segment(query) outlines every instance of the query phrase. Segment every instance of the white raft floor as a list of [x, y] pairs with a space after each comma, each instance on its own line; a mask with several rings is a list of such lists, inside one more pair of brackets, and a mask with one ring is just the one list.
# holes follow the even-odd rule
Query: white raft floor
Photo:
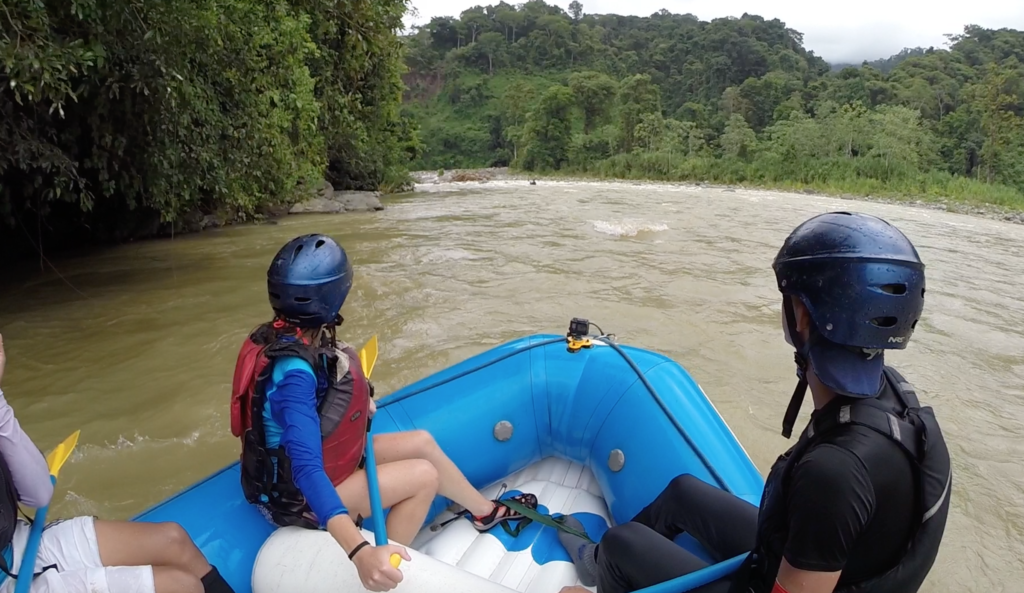
[[[497, 538], [489, 532], [480, 534], [466, 519], [459, 519], [434, 533], [428, 525], [414, 539], [410, 547], [441, 561], [523, 593], [558, 593], [562, 587], [580, 584], [574, 565], [570, 562], [553, 560], [540, 565], [534, 561], [531, 546], [521, 551], [509, 552]], [[612, 525], [601, 490], [591, 471], [582, 465], [557, 458], [546, 458], [519, 471], [483, 490], [484, 495], [495, 499], [504, 483], [508, 491], [516, 490], [535, 494], [540, 504], [551, 514], [592, 513], [601, 517], [607, 525]], [[437, 517], [432, 524], [438, 524], [452, 517], [452, 513], [447, 511]], [[506, 535], [499, 525], [492, 530]]]

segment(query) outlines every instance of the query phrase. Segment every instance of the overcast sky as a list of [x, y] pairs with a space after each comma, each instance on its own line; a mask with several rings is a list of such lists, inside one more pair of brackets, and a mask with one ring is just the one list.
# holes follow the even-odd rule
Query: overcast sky
[[[851, 2], [823, 2], [819, 0], [712, 0], [580, 0], [587, 14], [630, 14], [647, 16], [663, 8], [678, 14], [692, 13], [702, 20], [728, 16], [741, 16], [745, 11], [768, 19], [779, 18], [788, 26], [803, 33], [805, 46], [830, 62], [860, 62], [889, 56], [906, 47], [945, 47], [945, 33], [961, 33], [965, 24], [976, 24], [984, 27], [1024, 29], [1024, 0], [855, 0]], [[499, 0], [410, 0], [419, 17], [406, 16], [406, 25], [422, 24], [434, 16], [455, 16], [471, 6], [497, 4]], [[572, 0], [545, 0], [566, 9]], [[505, 0], [516, 5], [521, 0]]]

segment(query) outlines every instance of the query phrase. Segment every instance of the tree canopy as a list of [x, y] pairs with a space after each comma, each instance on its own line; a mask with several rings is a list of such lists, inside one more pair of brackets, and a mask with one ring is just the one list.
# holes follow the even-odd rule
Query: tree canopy
[[[748, 14], [708, 21], [663, 10], [646, 17], [586, 14], [585, 5], [574, 1], [567, 11], [539, 0], [469, 7], [457, 17], [435, 17], [406, 36], [406, 113], [419, 124], [425, 146], [414, 166], [428, 168], [514, 165], [525, 169], [583, 171], [615, 175], [828, 185], [833, 182], [871, 192], [888, 187], [909, 193], [949, 192], [953, 198], [981, 190], [1000, 202], [1024, 200], [1024, 33], [1008, 29], [992, 30], [970, 25], [949, 38], [949, 49], [912, 48], [886, 60], [835, 69], [803, 46], [803, 35], [779, 20]], [[566, 121], [553, 122], [566, 113], [564, 99], [573, 101]]]
[[0, 248], [16, 243], [39, 252], [42, 242], [145, 236], [147, 223], [173, 229], [186, 216], [225, 210], [245, 219], [270, 205], [291, 203], [324, 177], [337, 188], [384, 189], [403, 186], [408, 165], [425, 168], [511, 165], [537, 171], [575, 171], [617, 176], [822, 186], [856, 191], [922, 193], [1024, 206], [1024, 32], [967, 25], [944, 49], [916, 48], [862, 66], [831, 66], [803, 46], [803, 36], [781, 21], [750, 14], [708, 21], [663, 10], [645, 17], [588, 14], [579, 0], [563, 9], [540, 0], [470, 6], [457, 16], [437, 17], [399, 37], [408, 0], [206, 0], [145, 3], [140, 0], [75, 0], [69, 3], [5, 0], [0, 19]]
[[292, 1], [216, 0], [143, 2], [139, 0], [49, 2], [4, 0], [0, 34], [0, 245], [9, 244], [12, 235], [33, 244], [47, 234], [58, 240], [70, 231], [86, 238], [104, 226], [111, 235], [129, 234], [127, 219], [142, 212], [157, 213], [163, 221], [176, 221], [187, 212], [225, 209], [249, 215], [262, 205], [293, 201], [299, 187], [309, 187], [325, 177], [339, 188], [374, 189], [401, 181], [405, 165], [418, 149], [413, 124], [400, 118], [403, 64], [399, 31], [407, 0], [296, 0]]

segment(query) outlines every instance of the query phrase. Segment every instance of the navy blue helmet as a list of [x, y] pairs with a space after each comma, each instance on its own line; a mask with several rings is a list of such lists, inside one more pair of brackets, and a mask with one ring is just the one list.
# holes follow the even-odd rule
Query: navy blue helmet
[[791, 311], [787, 311], [790, 334], [798, 351], [810, 364], [821, 381], [838, 393], [861, 398], [878, 396], [882, 385], [883, 349], [905, 349], [923, 312], [925, 288], [924, 265], [910, 240], [895, 227], [880, 218], [860, 213], [832, 212], [813, 217], [798, 226], [785, 241], [773, 263], [779, 290], [790, 298], [799, 298], [814, 321], [810, 339], [805, 344], [797, 338]]
[[336, 322], [339, 312], [351, 289], [353, 281], [353, 267], [343, 248], [334, 240], [328, 236], [320, 234], [309, 234], [292, 239], [279, 250], [267, 272], [267, 281], [270, 304], [275, 312], [284, 319], [301, 327], [315, 327]]

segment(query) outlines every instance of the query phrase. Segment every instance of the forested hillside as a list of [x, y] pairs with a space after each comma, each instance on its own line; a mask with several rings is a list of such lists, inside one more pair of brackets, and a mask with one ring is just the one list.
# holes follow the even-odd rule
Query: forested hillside
[[152, 234], [160, 223], [224, 209], [249, 216], [261, 207], [292, 201], [300, 187], [309, 187], [326, 176], [337, 188], [376, 189], [406, 179], [406, 165], [416, 145], [412, 126], [400, 119], [403, 69], [399, 31], [407, 0], [292, 1], [218, 0], [144, 2], [137, 0], [50, 2], [4, 0], [0, 31], [0, 252], [5, 260], [14, 252], [103, 239], [121, 239]]
[[886, 74], [869, 65], [830, 73], [830, 65], [803, 47], [801, 34], [778, 20], [749, 15], [705, 21], [664, 11], [645, 17], [585, 14], [585, 6], [573, 1], [568, 12], [539, 0], [471, 7], [457, 17], [434, 18], [406, 37], [406, 113], [419, 124], [424, 152], [412, 165], [425, 169], [510, 165], [528, 170], [580, 172], [605, 176], [763, 183], [869, 193], [936, 195], [1021, 206], [1024, 196], [1024, 33], [1013, 30], [988, 30], [970, 26], [950, 40], [950, 49], [909, 50], [882, 63], [892, 70]]

